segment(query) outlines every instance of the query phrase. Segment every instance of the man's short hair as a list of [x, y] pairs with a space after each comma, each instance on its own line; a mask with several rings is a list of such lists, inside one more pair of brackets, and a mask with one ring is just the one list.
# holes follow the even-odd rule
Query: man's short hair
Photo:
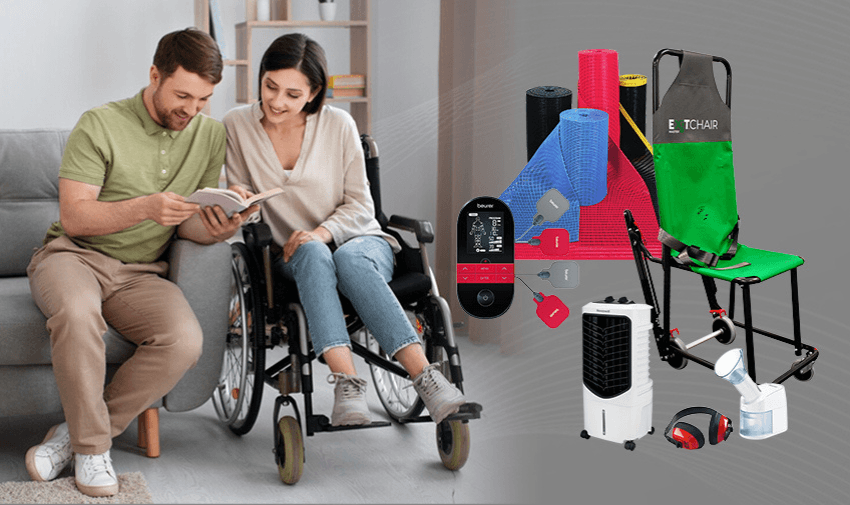
[[172, 75], [181, 66], [187, 71], [198, 75], [215, 85], [221, 81], [223, 65], [221, 54], [217, 44], [214, 39], [204, 32], [191, 27], [183, 30], [175, 31], [167, 34], [160, 39], [154, 56], [153, 63], [157, 68], [164, 80]]

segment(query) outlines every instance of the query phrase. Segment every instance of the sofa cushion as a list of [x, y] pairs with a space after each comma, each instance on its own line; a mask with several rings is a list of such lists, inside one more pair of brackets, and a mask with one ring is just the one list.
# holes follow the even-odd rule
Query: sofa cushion
[[34, 249], [40, 246], [49, 226], [59, 218], [58, 195], [58, 176], [62, 155], [70, 130], [0, 130], [0, 237], [4, 237], [0, 243], [0, 277], [5, 276], [25, 275], [25, 270]]
[[[46, 328], [46, 319], [32, 299], [27, 276], [26, 277], [0, 278], [0, 351], [0, 365], [32, 365], [51, 364], [50, 336]], [[123, 363], [134, 353], [136, 346], [122, 337], [111, 326], [103, 336], [106, 346], [107, 363]]]

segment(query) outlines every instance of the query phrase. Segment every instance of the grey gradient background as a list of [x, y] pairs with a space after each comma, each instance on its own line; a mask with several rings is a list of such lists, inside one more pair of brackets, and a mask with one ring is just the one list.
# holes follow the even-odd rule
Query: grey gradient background
[[[453, 476], [458, 501], [491, 503], [710, 504], [850, 503], [850, 403], [848, 397], [850, 347], [845, 253], [849, 230], [845, 208], [850, 181], [850, 62], [850, 4], [845, 0], [597, 0], [579, 1], [494, 0], [476, 2], [480, 17], [477, 36], [491, 50], [469, 64], [477, 68], [476, 97], [467, 143], [473, 151], [476, 195], [499, 195], [525, 164], [525, 90], [538, 85], [560, 85], [575, 91], [578, 50], [594, 48], [616, 49], [622, 73], [650, 74], [652, 56], [665, 46], [719, 55], [731, 61], [733, 72], [733, 138], [742, 242], [751, 246], [803, 255], [807, 263], [799, 270], [803, 336], [822, 351], [812, 382], [787, 381], [790, 431], [766, 441], [744, 441], [736, 431], [728, 442], [694, 451], [676, 450], [660, 433], [675, 411], [699, 403], [720, 410], [738, 424], [738, 395], [734, 388], [697, 364], [679, 372], [660, 362], [652, 348], [650, 374], [654, 382], [654, 435], [639, 439], [634, 453], [607, 441], [582, 439], [580, 306], [611, 295], [642, 299], [636, 272], [632, 261], [581, 261], [581, 286], [571, 290], [555, 290], [534, 275], [551, 262], [521, 262], [516, 267], [532, 288], [562, 297], [573, 313], [559, 329], [551, 330], [536, 319], [531, 295], [520, 283], [502, 337], [519, 341], [518, 353], [482, 359], [468, 376], [467, 391], [473, 399], [486, 398], [484, 418], [472, 425], [473, 446], [466, 475], [496, 459], [502, 466], [487, 490], [474, 487], [461, 471]], [[5, 28], [0, 79], [0, 127], [71, 127], [84, 109], [136, 92], [146, 81], [151, 49], [162, 33], [191, 24], [193, 3], [158, 0], [139, 2], [80, 2], [77, 9], [71, 3], [0, 0], [0, 25]], [[440, 1], [373, 0], [375, 93], [374, 128], [381, 146], [385, 205], [394, 212], [411, 205], [409, 214], [435, 220], [438, 118], [437, 65]], [[698, 277], [677, 271], [673, 321], [688, 342], [708, 332], [707, 307]], [[792, 323], [788, 275], [753, 288], [755, 321], [787, 333]], [[763, 381], [780, 375], [795, 357], [789, 347], [761, 338], [756, 341], [758, 376]], [[729, 348], [711, 342], [697, 350], [712, 361]], [[58, 38], [79, 58], [51, 52]], [[227, 104], [214, 103], [215, 118], [228, 108], [231, 89], [222, 89]], [[708, 420], [695, 417], [690, 421], [705, 433]], [[113, 71], [98, 79], [105, 61]], [[439, 240], [455, 230], [437, 230]], [[129, 29], [122, 20], [139, 19]]]
[[[710, 370], [692, 363], [680, 372], [659, 361], [652, 344], [650, 376], [654, 383], [654, 435], [641, 438], [632, 454], [615, 443], [578, 437], [583, 427], [581, 377], [581, 306], [610, 294], [643, 301], [633, 261], [580, 261], [581, 286], [572, 290], [557, 290], [533, 275], [551, 264], [547, 261], [518, 262], [517, 270], [533, 289], [560, 295], [573, 313], [556, 331], [536, 320], [530, 292], [518, 282], [512, 311], [522, 311], [521, 323], [502, 331], [523, 343], [507, 368], [493, 368], [493, 387], [503, 387], [502, 395], [514, 414], [501, 420], [496, 431], [474, 432], [475, 444], [502, 443], [506, 459], [518, 473], [515, 492], [531, 503], [678, 503], [707, 504], [850, 503], [850, 404], [847, 399], [848, 369], [847, 270], [842, 266], [850, 229], [844, 211], [850, 180], [848, 161], [850, 53], [850, 4], [840, 1], [596, 1], [497, 2], [492, 9], [506, 9], [485, 36], [493, 49], [486, 73], [490, 106], [475, 111], [475, 116], [491, 127], [481, 127], [473, 140], [480, 165], [497, 167], [479, 189], [482, 194], [499, 194], [525, 164], [524, 91], [538, 85], [560, 85], [576, 91], [578, 50], [594, 48], [616, 49], [621, 73], [650, 74], [653, 55], [662, 48], [684, 49], [727, 57], [733, 67], [732, 127], [742, 242], [754, 247], [798, 254], [807, 260], [800, 273], [803, 339], [821, 350], [812, 382], [786, 381], [790, 431], [765, 441], [746, 441], [737, 433], [739, 393]], [[678, 450], [661, 433], [675, 411], [703, 404], [729, 416], [737, 428], [728, 442], [694, 451]], [[673, 322], [688, 343], [710, 331], [708, 308], [698, 276], [675, 271]], [[752, 288], [756, 324], [791, 334], [790, 280], [787, 274]], [[756, 336], [757, 376], [762, 383], [781, 375], [795, 358], [790, 346]], [[731, 347], [712, 342], [694, 350], [712, 362], [729, 348], [745, 345], [742, 334]], [[707, 434], [709, 416], [694, 416], [687, 420]], [[661, 68], [670, 81], [675, 74], [675, 58]], [[661, 290], [661, 268], [653, 265], [657, 288]], [[722, 285], [719, 298], [725, 306], [728, 290]]]

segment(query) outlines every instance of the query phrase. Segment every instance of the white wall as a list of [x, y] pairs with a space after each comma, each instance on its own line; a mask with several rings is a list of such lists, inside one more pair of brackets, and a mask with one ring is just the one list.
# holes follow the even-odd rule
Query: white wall
[[[72, 128], [85, 110], [112, 100], [130, 97], [147, 84], [149, 70], [157, 42], [162, 35], [194, 24], [193, 0], [151, 0], [129, 1], [101, 0], [0, 0], [0, 129]], [[380, 145], [383, 192], [386, 212], [435, 220], [438, 47], [439, 43], [439, 0], [372, 0], [373, 135]], [[327, 49], [331, 74], [348, 71], [348, 35], [345, 29], [312, 29], [304, 31]], [[235, 67], [227, 67], [211, 103], [210, 114], [219, 120], [235, 103]], [[225, 57], [233, 58], [235, 50], [234, 24], [244, 20], [244, 3], [236, 0], [221, 0], [224, 30]], [[265, 48], [282, 30], [254, 30], [254, 57], [255, 69]], [[317, 1], [298, 0], [292, 12], [297, 19], [318, 19]], [[347, 18], [348, 0], [338, 0], [337, 18]]]

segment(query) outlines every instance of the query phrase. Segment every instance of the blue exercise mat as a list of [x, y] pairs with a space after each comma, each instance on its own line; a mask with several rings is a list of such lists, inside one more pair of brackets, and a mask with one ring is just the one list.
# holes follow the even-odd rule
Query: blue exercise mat
[[[516, 242], [525, 242], [545, 228], [562, 228], [568, 230], [571, 242], [579, 241], [580, 206], [597, 204], [607, 194], [607, 153], [608, 115], [603, 111], [592, 109], [572, 109], [561, 112], [559, 124], [546, 138], [517, 177], [498, 198], [509, 206], [514, 217]], [[569, 209], [554, 223], [547, 222], [534, 226], [533, 221], [537, 213], [537, 201], [553, 187], [571, 202]]]

